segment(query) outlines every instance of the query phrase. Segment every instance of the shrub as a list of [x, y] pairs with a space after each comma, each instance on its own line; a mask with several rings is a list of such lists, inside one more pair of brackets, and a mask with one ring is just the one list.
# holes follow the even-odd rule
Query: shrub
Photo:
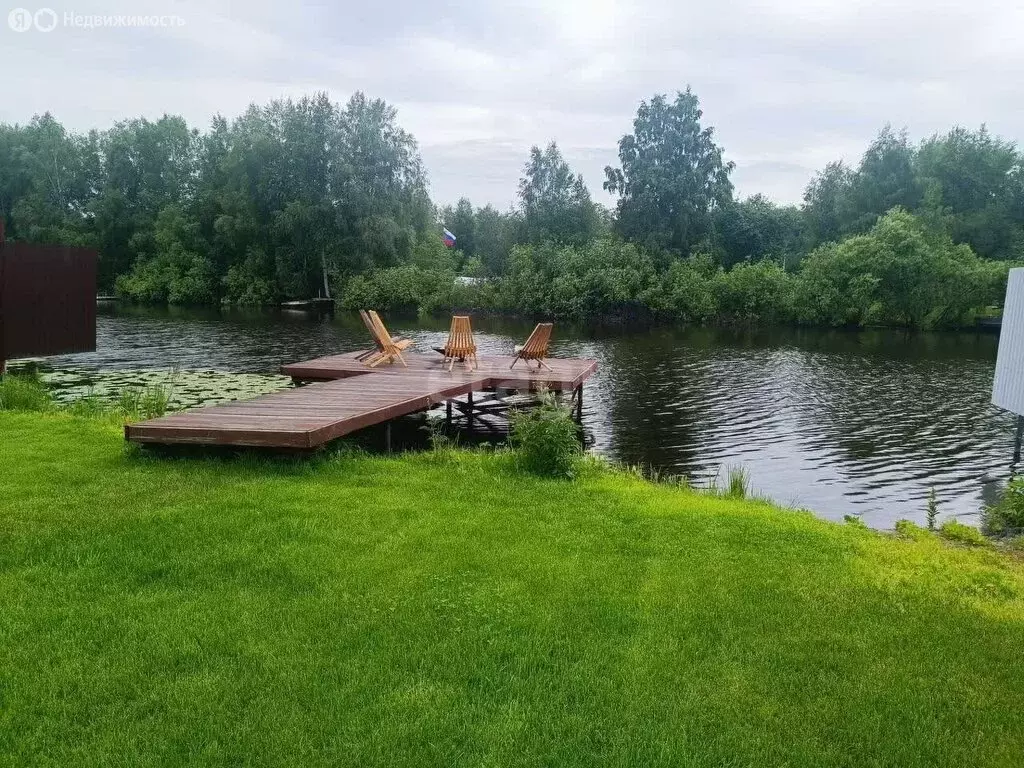
[[445, 270], [430, 270], [411, 264], [355, 275], [346, 285], [340, 305], [346, 309], [376, 309], [380, 311], [430, 314], [435, 312], [455, 310], [467, 310], [490, 307], [494, 304], [493, 287], [488, 283], [469, 285], [456, 282], [455, 273]]
[[804, 260], [797, 283], [796, 304], [798, 317], [806, 323], [831, 325], [885, 323], [921, 328], [962, 324], [972, 311], [993, 300], [1001, 269], [990, 267], [965, 245], [955, 245], [947, 234], [929, 230], [921, 219], [897, 207], [880, 218], [868, 233], [848, 238], [840, 243], [821, 246]]
[[540, 406], [530, 410], [511, 413], [511, 441], [515, 451], [516, 464], [522, 469], [532, 474], [551, 477], [571, 478], [575, 476], [581, 451], [577, 429], [570, 410], [556, 402], [552, 394], [542, 392]]
[[723, 316], [735, 322], [746, 323], [774, 323], [788, 320], [791, 316], [794, 290], [794, 278], [775, 262], [766, 260], [753, 263], [740, 263], [727, 272], [718, 272], [713, 285], [719, 308]]
[[971, 526], [966, 525], [953, 520], [947, 520], [939, 529], [939, 534], [948, 540], [957, 542], [972, 546], [983, 546], [988, 543], [982, 533], [977, 529]]
[[52, 397], [37, 373], [29, 374], [8, 374], [0, 378], [0, 410], [46, 411], [51, 409], [54, 405]]
[[669, 267], [663, 278], [661, 300], [656, 308], [683, 321], [700, 322], [712, 319], [718, 313], [718, 303], [712, 284], [715, 272], [709, 258], [705, 256], [698, 256], [693, 258], [674, 261]]
[[531, 315], [540, 314], [551, 317], [583, 319], [612, 316], [626, 317], [649, 313], [652, 305], [659, 305], [660, 281], [653, 259], [633, 245], [609, 238], [599, 238], [584, 245], [571, 246], [548, 242], [540, 244], [515, 247], [509, 257], [509, 270], [496, 284], [495, 299], [500, 309]]
[[1024, 476], [1012, 478], [997, 504], [985, 509], [983, 515], [983, 529], [991, 535], [1000, 536], [1010, 536], [1024, 532]]

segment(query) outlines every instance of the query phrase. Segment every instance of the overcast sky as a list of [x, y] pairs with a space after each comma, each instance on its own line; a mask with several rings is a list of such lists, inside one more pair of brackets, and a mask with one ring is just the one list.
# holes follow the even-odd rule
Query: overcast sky
[[[250, 103], [324, 90], [342, 103], [357, 89], [398, 106], [400, 123], [418, 139], [436, 202], [445, 203], [466, 195], [476, 204], [510, 205], [530, 146], [556, 140], [573, 168], [583, 174], [598, 202], [614, 203], [601, 188], [604, 165], [617, 163], [616, 142], [630, 127], [640, 100], [692, 86], [728, 157], [737, 164], [732, 178], [741, 196], [761, 192], [780, 202], [796, 202], [814, 171], [833, 159], [855, 160], [885, 122], [907, 129], [915, 140], [958, 124], [974, 127], [985, 121], [996, 134], [1018, 142], [1024, 139], [1024, 1], [1018, 0], [723, 0], [699, 3], [682, 0], [531, 0], [503, 3], [481, 0], [324, 2], [92, 0], [6, 0], [0, 25], [0, 122], [24, 122], [47, 109], [71, 129], [105, 128], [120, 118], [177, 113], [204, 130], [215, 112], [234, 118]], [[182, 23], [162, 28], [85, 28], [65, 25], [65, 14], [147, 14], [176, 15]], [[54, 10], [58, 25], [51, 31], [13, 31], [5, 21], [16, 6], [34, 13], [44, 7]]]

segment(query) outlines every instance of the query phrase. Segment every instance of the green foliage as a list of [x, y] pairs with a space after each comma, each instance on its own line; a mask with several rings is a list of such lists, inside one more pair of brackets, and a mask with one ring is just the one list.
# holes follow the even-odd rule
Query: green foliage
[[520, 237], [522, 226], [522, 219], [516, 213], [501, 213], [489, 205], [476, 211], [474, 223], [474, 256], [479, 258], [486, 276], [495, 276], [504, 274], [507, 269], [509, 254]]
[[864, 522], [862, 518], [856, 515], [847, 514], [842, 518], [847, 525], [860, 529], [869, 530], [868, 526]]
[[713, 214], [714, 228], [714, 243], [721, 252], [720, 261], [723, 266], [729, 267], [740, 262], [770, 259], [789, 266], [795, 266], [803, 247], [804, 217], [796, 206], [778, 206], [759, 193], [742, 201], [729, 202], [715, 209]]
[[618, 143], [621, 168], [607, 167], [604, 189], [619, 194], [616, 226], [620, 235], [653, 248], [668, 249], [684, 255], [710, 232], [713, 208], [731, 201], [732, 187], [729, 176], [734, 164], [723, 160], [723, 150], [713, 140], [713, 128], [701, 126], [702, 113], [697, 96], [688, 88], [671, 102], [661, 94], [641, 103], [633, 124], [633, 133], [623, 136]]
[[533, 244], [550, 242], [581, 246], [598, 236], [601, 222], [583, 178], [572, 173], [554, 141], [543, 150], [536, 146], [531, 148], [530, 159], [525, 166], [519, 185], [519, 197], [523, 218], [525, 240]]
[[51, 410], [54, 406], [54, 401], [48, 389], [36, 373], [20, 374], [7, 373], [0, 378], [0, 410], [43, 411]]
[[934, 486], [929, 491], [927, 503], [927, 508], [926, 512], [927, 518], [927, 526], [928, 530], [935, 531], [938, 514], [938, 504]]
[[71, 136], [47, 114], [26, 127], [0, 127], [0, 212], [9, 219], [11, 238], [89, 244], [100, 250], [100, 286], [144, 302], [253, 304], [330, 293], [332, 285], [369, 268], [386, 268], [409, 260], [415, 236], [435, 226], [415, 140], [398, 126], [394, 108], [357, 92], [344, 107], [333, 103], [324, 94], [251, 107], [231, 124], [218, 116], [207, 135], [189, 128], [181, 117], [127, 120], [104, 132]]
[[571, 478], [576, 475], [582, 450], [579, 440], [578, 426], [573, 419], [570, 409], [559, 404], [551, 393], [541, 393], [539, 405], [532, 409], [514, 412], [510, 416], [511, 442], [515, 450], [515, 463], [523, 470], [534, 475], [559, 478]]
[[846, 232], [862, 232], [874, 225], [880, 216], [897, 207], [912, 211], [917, 210], [922, 201], [921, 183], [915, 173], [915, 150], [910, 144], [906, 131], [897, 132], [887, 125], [882, 130], [863, 155], [857, 173], [853, 175], [848, 192], [851, 220], [846, 223]]
[[944, 136], [935, 135], [915, 148], [910, 145], [905, 131], [898, 133], [886, 126], [866, 151], [856, 170], [837, 162], [829, 164], [806, 188], [803, 207], [807, 247], [838, 241], [845, 236], [866, 232], [882, 214], [898, 206], [919, 215], [932, 230], [947, 233], [955, 244], [965, 244], [983, 257], [1001, 260], [1024, 260], [1024, 160], [1014, 144], [992, 136], [984, 126], [976, 132], [958, 126]]
[[198, 222], [189, 219], [178, 205], [170, 205], [161, 210], [156, 219], [150, 253], [144, 252], [140, 254], [131, 272], [118, 278], [117, 289], [120, 294], [142, 302], [180, 304], [208, 304], [214, 301], [217, 291], [217, 282], [212, 263], [200, 253], [204, 248], [200, 241]]
[[518, 246], [511, 252], [509, 273], [497, 283], [497, 300], [499, 308], [509, 311], [555, 317], [590, 318], [605, 316], [628, 316], [649, 311], [649, 302], [657, 296], [659, 280], [653, 259], [632, 245], [609, 238], [601, 238], [580, 247], [564, 246], [548, 243], [537, 246]]
[[850, 189], [853, 183], [854, 172], [840, 160], [826, 164], [824, 169], [816, 174], [804, 192], [803, 209], [805, 220], [805, 229], [808, 243], [812, 245], [839, 241], [846, 232], [851, 215]]
[[422, 306], [433, 301], [432, 297], [453, 281], [453, 273], [436, 273], [425, 270], [415, 265], [406, 265], [357, 275], [350, 280], [346, 286], [342, 300], [342, 306], [347, 309], [376, 309], [380, 311], [415, 312]]
[[786, 321], [791, 317], [794, 291], [794, 278], [775, 262], [769, 261], [737, 264], [732, 270], [719, 272], [716, 276], [713, 285], [720, 314], [734, 322], [768, 324]]
[[995, 298], [992, 294], [998, 268], [979, 259], [966, 245], [954, 245], [947, 235], [927, 231], [918, 218], [901, 209], [894, 209], [878, 220], [869, 233], [852, 237], [838, 244], [828, 244], [811, 253], [803, 262], [796, 292], [797, 314], [804, 323], [832, 325], [882, 323], [924, 328], [959, 324], [969, 318], [971, 311], [991, 303]]
[[930, 207], [938, 221], [956, 242], [968, 243], [980, 256], [997, 259], [1024, 260], [1024, 163], [1015, 145], [991, 135], [983, 125], [977, 132], [957, 126], [945, 136], [936, 135], [921, 144], [916, 156], [917, 173], [931, 194]]
[[710, 257], [704, 253], [687, 259], [674, 260], [670, 265], [661, 282], [660, 291], [654, 294], [655, 298], [651, 306], [663, 314], [683, 321], [701, 323], [715, 319], [719, 312], [719, 293], [715, 288], [716, 270]]
[[972, 546], [986, 546], [988, 543], [983, 534], [976, 528], [958, 522], [954, 520], [947, 520], [939, 527], [939, 535], [948, 540]]
[[[343, 304], [427, 312], [477, 308], [585, 320], [611, 316], [691, 322], [802, 323], [831, 326], [882, 324], [921, 328], [970, 326], [981, 311], [998, 312], [1010, 263], [1024, 260], [1024, 159], [1015, 145], [986, 131], [957, 128], [913, 146], [905, 133], [884, 127], [854, 168], [831, 162], [808, 185], [801, 209], [774, 204], [761, 194], [734, 201], [728, 163], [701, 113], [698, 97], [688, 89], [671, 100], [659, 94], [639, 106], [631, 133], [619, 140], [619, 168], [607, 168], [605, 188], [619, 196], [614, 214], [593, 202], [582, 178], [571, 170], [555, 143], [533, 147], [520, 179], [517, 209], [474, 208], [469, 199], [434, 210], [415, 140], [398, 125], [395, 108], [358, 92], [343, 106], [323, 94], [254, 105], [232, 122], [218, 116], [202, 134], [177, 117], [123, 120], [104, 132], [71, 133], [47, 113], [23, 126], [0, 124], [0, 209], [10, 238], [87, 245], [100, 250], [100, 285], [142, 303], [264, 305], [287, 299], [340, 294]], [[443, 248], [439, 235], [441, 223], [457, 234], [457, 249]], [[455, 276], [489, 277], [484, 285], [461, 285]]]
[[1002, 537], [1018, 535], [1024, 532], [1024, 476], [1017, 476], [1012, 478], [996, 504], [986, 507], [983, 514], [983, 528], [989, 534]]

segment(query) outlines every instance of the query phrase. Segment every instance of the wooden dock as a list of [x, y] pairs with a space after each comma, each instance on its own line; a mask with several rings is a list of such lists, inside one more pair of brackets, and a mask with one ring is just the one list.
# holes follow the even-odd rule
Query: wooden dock
[[248, 400], [193, 409], [125, 427], [125, 439], [136, 443], [247, 446], [301, 449], [311, 449], [360, 429], [428, 409], [476, 392], [548, 390], [573, 393], [579, 410], [584, 382], [596, 371], [597, 362], [584, 359], [550, 359], [551, 372], [520, 363], [511, 371], [512, 357], [480, 356], [478, 367], [471, 372], [459, 364], [448, 373], [438, 353], [405, 353], [408, 368], [398, 363], [371, 369], [356, 359], [358, 353], [335, 355], [283, 366], [282, 372], [299, 382], [315, 382]]

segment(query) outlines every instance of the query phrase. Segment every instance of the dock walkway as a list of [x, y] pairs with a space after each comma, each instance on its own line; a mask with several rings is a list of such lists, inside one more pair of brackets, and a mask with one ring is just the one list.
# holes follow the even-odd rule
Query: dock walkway
[[438, 406], [450, 400], [480, 391], [511, 390], [537, 391], [543, 387], [555, 391], [572, 391], [581, 399], [583, 383], [596, 371], [597, 362], [584, 359], [552, 359], [547, 361], [553, 370], [537, 370], [521, 363], [509, 371], [512, 357], [480, 356], [478, 369], [470, 371], [458, 364], [448, 373], [439, 354], [406, 353], [407, 368], [398, 363], [371, 369], [356, 359], [357, 353], [328, 356], [283, 366], [281, 371], [299, 382], [313, 383], [243, 401], [192, 409], [124, 427], [126, 440], [139, 443], [245, 446], [303, 449], [313, 448], [360, 429]]

